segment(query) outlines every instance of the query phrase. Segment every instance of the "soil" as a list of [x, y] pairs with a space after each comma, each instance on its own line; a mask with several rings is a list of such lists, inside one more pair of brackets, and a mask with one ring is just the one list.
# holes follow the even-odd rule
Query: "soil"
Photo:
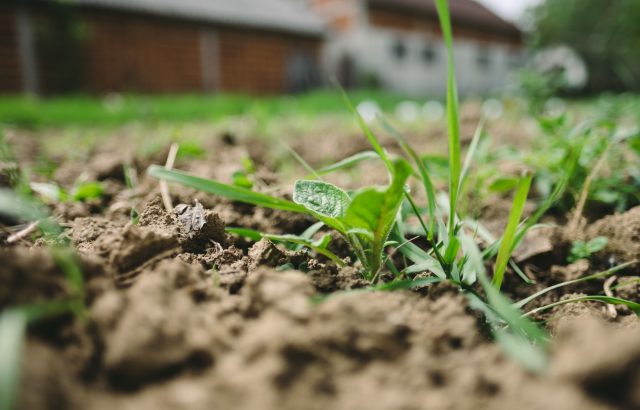
[[[605, 305], [590, 303], [563, 305], [536, 317], [544, 322], [553, 337], [549, 368], [543, 375], [532, 374], [507, 357], [491, 338], [482, 318], [456, 289], [444, 283], [416, 291], [368, 292], [356, 266], [340, 268], [305, 251], [292, 251], [263, 239], [255, 243], [225, 233], [224, 226], [240, 226], [275, 233], [300, 233], [314, 222], [306, 217], [244, 205], [172, 185], [173, 211], [164, 210], [157, 181], [143, 174], [149, 163], [162, 163], [166, 151], [153, 157], [124, 159], [111, 150], [89, 152], [87, 162], [66, 161], [55, 174], [59, 184], [72, 184], [78, 169], [105, 183], [108, 195], [90, 203], [64, 203], [51, 207], [77, 252], [86, 281], [85, 313], [40, 320], [29, 327], [18, 404], [19, 409], [380, 409], [640, 409], [640, 322], [630, 311], [620, 308], [614, 318]], [[552, 284], [592, 273], [609, 263], [635, 260], [640, 253], [640, 207], [622, 214], [607, 216], [584, 228], [585, 239], [603, 234], [611, 239], [595, 260], [566, 265], [566, 237], [552, 230], [538, 232], [517, 258], [523, 269], [537, 282], [527, 287], [512, 272], [507, 275], [505, 289], [514, 300]], [[65, 298], [73, 292], [43, 240], [29, 237], [14, 244], [0, 245], [0, 308]], [[228, 136], [208, 141], [206, 158], [177, 160], [176, 168], [228, 181], [242, 155], [250, 154], [259, 170], [256, 190], [291, 195], [274, 177], [274, 157], [249, 142]], [[637, 264], [621, 273], [614, 294], [636, 301], [640, 299]], [[602, 292], [602, 280], [553, 291], [526, 309], [582, 293]], [[122, 170], [126, 161], [136, 169], [140, 180], [132, 190], [126, 187]], [[488, 226], [503, 227], [502, 213], [485, 206], [484, 218]], [[342, 143], [344, 157], [367, 147]], [[311, 162], [322, 162], [328, 153], [317, 151]], [[335, 241], [333, 250], [344, 253], [344, 244]], [[140, 215], [136, 224], [131, 218], [132, 208]], [[368, 174], [366, 180], [380, 178], [379, 174]], [[338, 177], [354, 183], [353, 175]], [[303, 155], [312, 149], [298, 146]], [[32, 156], [19, 158], [25, 164]]]

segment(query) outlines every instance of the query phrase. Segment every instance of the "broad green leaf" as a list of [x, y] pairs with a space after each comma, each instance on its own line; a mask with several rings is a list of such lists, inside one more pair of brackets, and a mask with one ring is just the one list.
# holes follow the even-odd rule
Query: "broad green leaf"
[[508, 262], [514, 247], [513, 243], [516, 237], [516, 233], [529, 191], [532, 179], [532, 175], [528, 174], [520, 178], [514, 198], [507, 225], [503, 234], [496, 262], [494, 273], [493, 282], [496, 288], [500, 289]]
[[293, 196], [293, 201], [318, 214], [332, 218], [340, 218], [344, 217], [351, 201], [347, 193], [334, 185], [323, 181], [307, 180], [299, 180], [295, 182]]
[[363, 229], [374, 233], [371, 249], [371, 262], [369, 267], [372, 274], [376, 274], [381, 265], [383, 246], [390, 232], [401, 204], [404, 198], [404, 185], [412, 171], [411, 167], [405, 159], [399, 159], [394, 162], [391, 184], [385, 188], [366, 188], [360, 191], [354, 196], [343, 220], [345, 224], [350, 228]]
[[20, 385], [20, 381], [22, 354], [27, 323], [27, 317], [20, 309], [10, 309], [0, 313], [0, 410], [9, 410], [13, 409], [17, 395], [17, 391]]
[[276, 209], [300, 213], [308, 213], [306, 208], [291, 201], [261, 193], [252, 191], [248, 189], [226, 184], [212, 180], [195, 176], [182, 171], [166, 169], [164, 166], [153, 165], [148, 168], [148, 174], [153, 177], [180, 184], [199, 190], [224, 197], [231, 200], [241, 202], [272, 209]]

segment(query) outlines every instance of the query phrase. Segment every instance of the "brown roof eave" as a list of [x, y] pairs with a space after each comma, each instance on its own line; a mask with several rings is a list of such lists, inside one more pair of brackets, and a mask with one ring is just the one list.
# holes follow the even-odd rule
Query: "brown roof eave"
[[[484, 21], [480, 18], [456, 15], [453, 10], [451, 16], [454, 33], [456, 28], [466, 28], [480, 30], [486, 33], [491, 34], [520, 42], [523, 40], [523, 33], [514, 25], [506, 21], [495, 15], [491, 15], [492, 22]], [[432, 0], [428, 0], [408, 2], [399, 2], [387, 0], [367, 0], [368, 7], [394, 12], [423, 17], [436, 22], [438, 21], [437, 11]]]

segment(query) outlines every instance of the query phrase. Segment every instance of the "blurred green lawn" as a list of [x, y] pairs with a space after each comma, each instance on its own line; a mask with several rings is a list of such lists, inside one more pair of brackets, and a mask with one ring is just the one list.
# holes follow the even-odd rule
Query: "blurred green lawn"
[[[231, 116], [251, 115], [257, 118], [271, 118], [281, 116], [304, 116], [311, 117], [323, 114], [349, 114], [339, 93], [335, 90], [322, 90], [294, 96], [256, 97], [233, 94], [201, 95], [179, 95], [145, 96], [130, 94], [114, 94], [101, 97], [83, 96], [71, 96], [37, 99], [20, 96], [0, 96], [0, 124], [4, 124], [30, 128], [79, 126], [104, 127], [116, 126], [135, 121], [150, 123], [159, 122], [180, 123], [199, 120], [208, 121], [215, 121]], [[391, 110], [400, 102], [409, 99], [401, 95], [375, 90], [360, 90], [349, 93], [355, 104], [365, 100], [375, 100], [383, 111]]]

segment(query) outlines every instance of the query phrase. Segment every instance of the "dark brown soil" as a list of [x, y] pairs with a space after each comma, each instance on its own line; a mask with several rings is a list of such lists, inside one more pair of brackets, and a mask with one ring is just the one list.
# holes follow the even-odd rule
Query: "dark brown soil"
[[[266, 409], [640, 409], [640, 320], [621, 308], [614, 319], [605, 305], [590, 303], [560, 306], [538, 318], [544, 319], [553, 337], [549, 371], [534, 376], [506, 357], [499, 346], [490, 340], [484, 322], [457, 290], [443, 283], [421, 292], [385, 292], [356, 291], [366, 285], [355, 267], [339, 268], [304, 251], [291, 251], [265, 240], [254, 243], [225, 234], [224, 225], [252, 228], [274, 233], [300, 233], [313, 222], [309, 218], [234, 203], [176, 186], [171, 188], [175, 211], [164, 210], [156, 180], [143, 176], [146, 166], [163, 158], [132, 160], [141, 178], [135, 189], [125, 189], [121, 157], [96, 151], [87, 166], [93, 178], [110, 183], [109, 195], [96, 203], [65, 203], [54, 208], [78, 254], [86, 280], [86, 314], [38, 321], [29, 327], [18, 409]], [[604, 218], [585, 229], [586, 237], [606, 235], [611, 241], [595, 261], [568, 265], [553, 230], [536, 234], [516, 258], [538, 284], [528, 287], [510, 273], [505, 287], [514, 299], [549, 285], [591, 273], [613, 257], [616, 262], [634, 260], [640, 253], [638, 207], [624, 214]], [[72, 294], [63, 274], [42, 242], [27, 238], [16, 245], [0, 247], [0, 308], [63, 298]], [[228, 178], [239, 157], [255, 149], [225, 138], [211, 142], [212, 158], [177, 162], [176, 167], [209, 177]], [[637, 266], [618, 279], [615, 295], [638, 301]], [[527, 309], [581, 292], [602, 292], [602, 280], [551, 293]], [[69, 162], [58, 170], [59, 183], [70, 184], [78, 164]], [[260, 159], [259, 150], [252, 156], [265, 175], [272, 171], [268, 154]], [[483, 218], [498, 228], [505, 222], [487, 210]], [[344, 145], [345, 156], [367, 147]], [[140, 214], [137, 225], [129, 218], [132, 207]], [[275, 186], [264, 183], [256, 188], [271, 192]], [[325, 153], [317, 152], [312, 162], [323, 162]], [[335, 243], [337, 253], [345, 247]]]

